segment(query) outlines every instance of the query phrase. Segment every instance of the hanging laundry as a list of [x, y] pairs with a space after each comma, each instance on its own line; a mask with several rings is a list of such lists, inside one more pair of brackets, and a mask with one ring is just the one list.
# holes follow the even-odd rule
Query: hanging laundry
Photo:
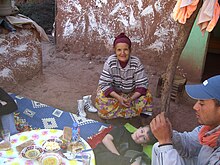
[[220, 9], [219, 5], [218, 0], [205, 0], [199, 12], [197, 24], [199, 26], [203, 36], [204, 36], [205, 31], [211, 32], [214, 28], [218, 21], [220, 13]]
[[[211, 32], [214, 28], [218, 21], [220, 14], [220, 9], [219, 2], [220, 0], [204, 0], [203, 3], [203, 4], [199, 12], [198, 17], [197, 25], [198, 25], [201, 31], [203, 36], [204, 36], [205, 31]], [[177, 2], [173, 10], [172, 16], [175, 21], [177, 21], [182, 24], [185, 24], [187, 19], [191, 16], [196, 9], [199, 2], [199, 0], [177, 0]]]
[[21, 14], [17, 14], [16, 16], [6, 16], [6, 18], [10, 23], [11, 24], [15, 26], [21, 27], [22, 29], [22, 25], [25, 24], [29, 24], [34, 28], [37, 30], [40, 35], [41, 39], [44, 41], [49, 41], [49, 39], [43, 28], [36, 23], [36, 22], [32, 20], [28, 17]]
[[187, 19], [191, 16], [196, 9], [199, 2], [199, 0], [177, 0], [177, 2], [173, 10], [173, 12], [172, 16], [175, 21], [177, 21], [182, 24], [185, 24]]

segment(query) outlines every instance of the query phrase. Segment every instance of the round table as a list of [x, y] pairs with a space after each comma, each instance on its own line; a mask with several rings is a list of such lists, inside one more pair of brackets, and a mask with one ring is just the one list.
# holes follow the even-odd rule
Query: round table
[[[63, 134], [63, 130], [49, 129], [38, 129], [40, 130], [35, 130], [24, 132], [19, 133], [11, 136], [11, 141], [12, 147], [10, 150], [6, 151], [0, 151], [0, 164], [11, 164], [16, 165], [25, 164], [32, 165], [37, 164], [41, 164], [36, 160], [29, 160], [21, 157], [19, 153], [17, 152], [16, 147], [17, 146], [29, 140], [34, 140], [35, 144], [38, 146], [42, 146], [42, 144], [45, 140], [53, 138], [58, 138], [62, 136]], [[90, 165], [95, 165], [95, 158], [94, 153], [90, 146], [89, 145], [85, 140], [81, 138], [82, 141], [85, 146], [85, 149], [86, 153], [90, 154], [91, 158], [90, 163]], [[83, 162], [72, 159], [74, 160], [68, 160], [64, 158], [62, 158], [62, 165], [68, 165], [66, 164], [77, 165], [82, 165], [82, 163]]]

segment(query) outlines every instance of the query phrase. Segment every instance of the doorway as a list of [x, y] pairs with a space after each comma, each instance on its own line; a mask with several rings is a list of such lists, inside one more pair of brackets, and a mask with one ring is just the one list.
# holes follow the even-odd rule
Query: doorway
[[218, 21], [217, 25], [215, 27], [211, 33], [210, 32], [210, 37], [208, 45], [207, 55], [206, 56], [205, 65], [202, 77], [202, 81], [206, 80], [208, 78], [218, 74], [220, 75], [220, 21]]

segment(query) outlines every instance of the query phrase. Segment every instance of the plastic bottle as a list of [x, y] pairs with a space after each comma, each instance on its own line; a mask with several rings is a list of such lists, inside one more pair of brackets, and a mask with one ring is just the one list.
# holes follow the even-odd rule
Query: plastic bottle
[[73, 123], [72, 132], [72, 141], [74, 142], [78, 142], [80, 140], [79, 131], [78, 123], [76, 122]]

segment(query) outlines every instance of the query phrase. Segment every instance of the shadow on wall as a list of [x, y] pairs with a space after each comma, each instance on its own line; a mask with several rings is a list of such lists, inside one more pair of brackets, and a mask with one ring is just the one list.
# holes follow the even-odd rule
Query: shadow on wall
[[207, 55], [205, 67], [203, 75], [202, 80], [203, 81], [211, 77], [216, 75], [220, 75], [220, 53], [216, 54], [218, 53], [207, 53]]
[[220, 21], [218, 21], [218, 22], [214, 29], [211, 33], [209, 42], [208, 46], [208, 50], [207, 52], [205, 65], [203, 74], [202, 79], [202, 81], [206, 80], [206, 79], [215, 75], [216, 75], [220, 74], [220, 30], [219, 32], [220, 25]]
[[31, 2], [25, 1], [19, 3], [19, 1], [15, 3], [18, 8], [21, 15], [22, 14], [30, 18], [40, 25], [45, 31], [47, 34], [51, 34], [53, 29], [53, 24], [55, 20], [55, 0], [48, 0], [40, 2], [39, 0], [32, 0]]

